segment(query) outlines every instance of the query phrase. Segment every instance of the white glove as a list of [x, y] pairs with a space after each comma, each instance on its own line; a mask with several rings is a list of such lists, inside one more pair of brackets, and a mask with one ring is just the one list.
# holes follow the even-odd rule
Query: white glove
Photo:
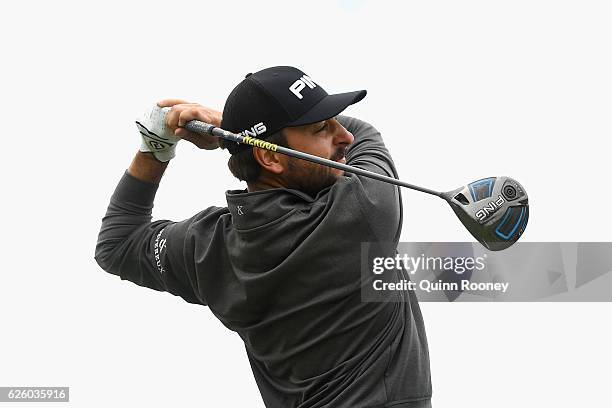
[[161, 108], [156, 105], [146, 112], [141, 118], [137, 119], [136, 124], [142, 137], [142, 143], [140, 149], [141, 152], [151, 152], [159, 162], [167, 162], [175, 156], [176, 145], [180, 139], [175, 136], [173, 131], [167, 128], [165, 121], [166, 116], [171, 108], [169, 107]]

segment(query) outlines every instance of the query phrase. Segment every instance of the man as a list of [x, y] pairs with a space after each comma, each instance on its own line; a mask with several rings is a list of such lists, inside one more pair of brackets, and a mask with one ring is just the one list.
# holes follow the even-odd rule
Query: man
[[[143, 137], [143, 145], [117, 187], [102, 223], [95, 258], [103, 269], [142, 286], [172, 293], [192, 303], [207, 305], [216, 317], [243, 339], [256, 382], [267, 407], [395, 407], [430, 407], [431, 391], [428, 350], [421, 314], [413, 292], [400, 293], [400, 301], [366, 302], [361, 299], [361, 242], [391, 242], [395, 252], [403, 221], [400, 191], [395, 186], [257, 148], [193, 134], [181, 127], [194, 118], [234, 132], [240, 132], [315, 155], [396, 177], [396, 169], [379, 133], [367, 123], [339, 115], [346, 107], [363, 99], [365, 91], [329, 95], [306, 74], [293, 67], [272, 67], [247, 76], [229, 95], [222, 113], [205, 107], [176, 100], [162, 101], [137, 124]], [[178, 139], [186, 139], [203, 149], [225, 148], [232, 154], [228, 164], [233, 174], [247, 183], [248, 189], [226, 192], [228, 207], [210, 207], [182, 222], [162, 220], [151, 222], [152, 203], [160, 180]], [[233, 405], [229, 396], [226, 405]]]

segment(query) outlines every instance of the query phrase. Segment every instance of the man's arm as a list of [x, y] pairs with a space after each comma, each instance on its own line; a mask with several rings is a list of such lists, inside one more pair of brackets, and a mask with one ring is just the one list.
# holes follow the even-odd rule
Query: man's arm
[[[398, 241], [401, 231], [403, 211], [400, 188], [391, 184], [366, 177], [356, 175], [355, 191], [366, 219], [370, 224], [379, 241], [391, 242]], [[386, 147], [379, 131], [371, 125], [358, 119], [340, 115], [337, 120], [354, 135], [354, 140], [347, 150], [347, 164], [391, 177], [398, 178], [398, 174], [390, 153]]]
[[388, 176], [397, 178], [397, 172], [391, 156], [383, 141], [381, 134], [378, 130], [368, 123], [358, 119], [346, 116], [339, 116], [338, 120], [346, 129], [352, 133], [354, 137], [354, 142], [347, 148], [347, 164], [362, 168]]
[[159, 161], [150, 153], [139, 151], [135, 156], [131, 164], [128, 169], [128, 174], [139, 180], [150, 183], [159, 184], [159, 183], [168, 164], [168, 162], [163, 163]]
[[[212, 207], [187, 220], [176, 222], [165, 220], [151, 222], [154, 198], [160, 181], [168, 163], [163, 163], [157, 160], [153, 153], [139, 151], [116, 188], [101, 226], [95, 253], [95, 259], [104, 270], [140, 285], [157, 290], [170, 292], [192, 303], [204, 303], [198, 292], [196, 277], [188, 274], [183, 255], [184, 240], [190, 225], [197, 219], [217, 210]], [[195, 104], [189, 104], [176, 100], [161, 101], [160, 106], [173, 106], [165, 118], [165, 125], [180, 138], [188, 140], [201, 148], [212, 149], [217, 143], [217, 139], [207, 138], [190, 133], [177, 127], [191, 120], [196, 119], [213, 123], [221, 122], [221, 113]]]

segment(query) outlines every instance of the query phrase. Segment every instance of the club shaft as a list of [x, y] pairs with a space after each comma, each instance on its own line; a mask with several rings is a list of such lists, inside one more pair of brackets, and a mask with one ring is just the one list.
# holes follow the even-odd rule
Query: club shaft
[[444, 198], [443, 193], [408, 183], [397, 179], [349, 165], [330, 160], [306, 153], [267, 142], [264, 140], [254, 138], [233, 133], [200, 121], [192, 120], [185, 124], [184, 128], [194, 133], [216, 136], [223, 139], [241, 144], [246, 144], [273, 151], [289, 156], [338, 169], [351, 173], [367, 177], [399, 186]]

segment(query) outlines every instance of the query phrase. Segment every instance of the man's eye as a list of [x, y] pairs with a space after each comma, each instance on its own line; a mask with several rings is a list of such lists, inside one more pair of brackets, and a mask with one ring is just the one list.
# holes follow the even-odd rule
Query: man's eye
[[326, 129], [328, 125], [328, 123], [326, 120], [325, 122], [321, 128], [317, 130], [317, 133], [322, 131]]

